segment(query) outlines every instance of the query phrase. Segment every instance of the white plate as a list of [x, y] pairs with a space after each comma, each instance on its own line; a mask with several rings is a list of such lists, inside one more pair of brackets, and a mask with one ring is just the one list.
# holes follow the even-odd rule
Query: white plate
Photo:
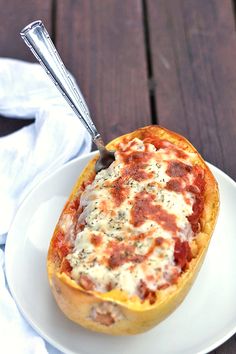
[[221, 200], [221, 209], [216, 229], [213, 236], [207, 256], [199, 275], [190, 292], [180, 307], [167, 319], [150, 331], [140, 335], [125, 337], [111, 337], [88, 331], [66, 319], [57, 307], [51, 294], [47, 280], [46, 265], [47, 250], [54, 227], [64, 204], [79, 173], [93, 154], [89, 154], [65, 165], [38, 185], [28, 196], [18, 211], [8, 236], [6, 248], [6, 273], [11, 292], [21, 312], [32, 326], [49, 342], [59, 349], [67, 353], [92, 354], [141, 354], [145, 353], [154, 354], [188, 354], [205, 353], [213, 349], [222, 343], [236, 332], [236, 308], [235, 304], [236, 292], [236, 183], [214, 166], [210, 166], [219, 183]]

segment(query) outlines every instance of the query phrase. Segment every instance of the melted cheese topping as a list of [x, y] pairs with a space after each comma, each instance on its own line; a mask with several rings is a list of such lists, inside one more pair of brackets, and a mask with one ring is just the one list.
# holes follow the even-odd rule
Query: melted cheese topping
[[[99, 172], [92, 183], [86, 187], [80, 198], [80, 206], [83, 210], [78, 219], [78, 225], [85, 225], [78, 230], [72, 252], [66, 257], [72, 268], [71, 277], [87, 290], [96, 290], [100, 292], [106, 292], [114, 288], [123, 290], [131, 296], [136, 295], [143, 299], [148, 297], [151, 302], [152, 293], [159, 289], [164, 288], [176, 282], [191, 254], [189, 244], [194, 235], [193, 228], [189, 219], [193, 213], [193, 207], [199, 190], [189, 186], [194, 186], [197, 174], [191, 163], [191, 154], [183, 152], [169, 142], [164, 142], [162, 148], [156, 149], [152, 143], [146, 143], [136, 138], [129, 142], [120, 144], [115, 154], [115, 161], [105, 170]], [[63, 230], [70, 229], [68, 218], [60, 223]]]

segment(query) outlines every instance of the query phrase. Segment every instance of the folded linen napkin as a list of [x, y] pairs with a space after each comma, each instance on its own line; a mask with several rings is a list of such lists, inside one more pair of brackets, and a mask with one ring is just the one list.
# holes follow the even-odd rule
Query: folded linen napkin
[[6, 353], [13, 353], [13, 346], [18, 354], [58, 352], [40, 338], [21, 316], [9, 292], [5, 281], [4, 268], [4, 245], [11, 222], [19, 205], [29, 191], [44, 177], [69, 160], [91, 150], [91, 138], [60, 94], [39, 64], [34, 64], [12, 59], [0, 58], [0, 115], [7, 117], [30, 118], [35, 118], [35, 122], [10, 135], [0, 138], [0, 245], [2, 245], [0, 249], [0, 318], [1, 352]]

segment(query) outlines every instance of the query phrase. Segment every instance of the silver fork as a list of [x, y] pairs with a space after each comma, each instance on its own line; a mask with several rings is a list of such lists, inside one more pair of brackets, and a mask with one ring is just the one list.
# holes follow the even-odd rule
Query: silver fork
[[79, 88], [74, 84], [59, 55], [42, 21], [38, 20], [31, 23], [24, 28], [20, 33], [21, 36], [39, 62], [61, 93], [75, 113], [81, 121], [91, 136], [93, 141], [99, 150], [100, 156], [96, 163], [95, 168], [96, 172], [108, 168], [115, 158], [113, 152], [107, 150], [104, 143], [91, 118], [87, 105]]

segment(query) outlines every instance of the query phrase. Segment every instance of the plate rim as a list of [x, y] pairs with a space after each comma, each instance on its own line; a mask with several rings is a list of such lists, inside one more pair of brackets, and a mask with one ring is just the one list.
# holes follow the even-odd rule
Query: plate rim
[[[36, 183], [28, 192], [20, 204], [12, 222], [9, 229], [6, 241], [5, 248], [5, 270], [6, 280], [12, 297], [20, 313], [23, 317], [30, 325], [35, 331], [39, 335], [50, 344], [62, 352], [68, 354], [80, 354], [80, 352], [75, 352], [71, 350], [60, 344], [34, 323], [30, 316], [28, 316], [22, 305], [18, 302], [17, 297], [15, 293], [13, 284], [11, 282], [11, 278], [9, 275], [10, 269], [9, 271], [10, 266], [8, 267], [10, 255], [9, 246], [10, 242], [12, 231], [17, 220], [18, 215], [24, 207], [30, 197], [41, 185], [45, 183], [50, 179], [56, 174], [81, 160], [94, 157], [99, 151], [93, 151], [88, 153], [81, 156], [75, 158], [67, 162], [63, 165], [58, 168], [54, 171], [45, 176]], [[204, 354], [209, 352], [215, 349], [224, 343], [236, 333], [236, 320], [235, 324], [231, 330], [229, 331], [222, 337], [215, 342], [204, 349], [202, 349], [193, 354]], [[231, 184], [233, 188], [236, 188], [236, 183], [232, 178], [219, 168], [211, 163], [206, 162], [214, 176], [215, 176], [214, 172], [216, 172], [224, 179]]]

